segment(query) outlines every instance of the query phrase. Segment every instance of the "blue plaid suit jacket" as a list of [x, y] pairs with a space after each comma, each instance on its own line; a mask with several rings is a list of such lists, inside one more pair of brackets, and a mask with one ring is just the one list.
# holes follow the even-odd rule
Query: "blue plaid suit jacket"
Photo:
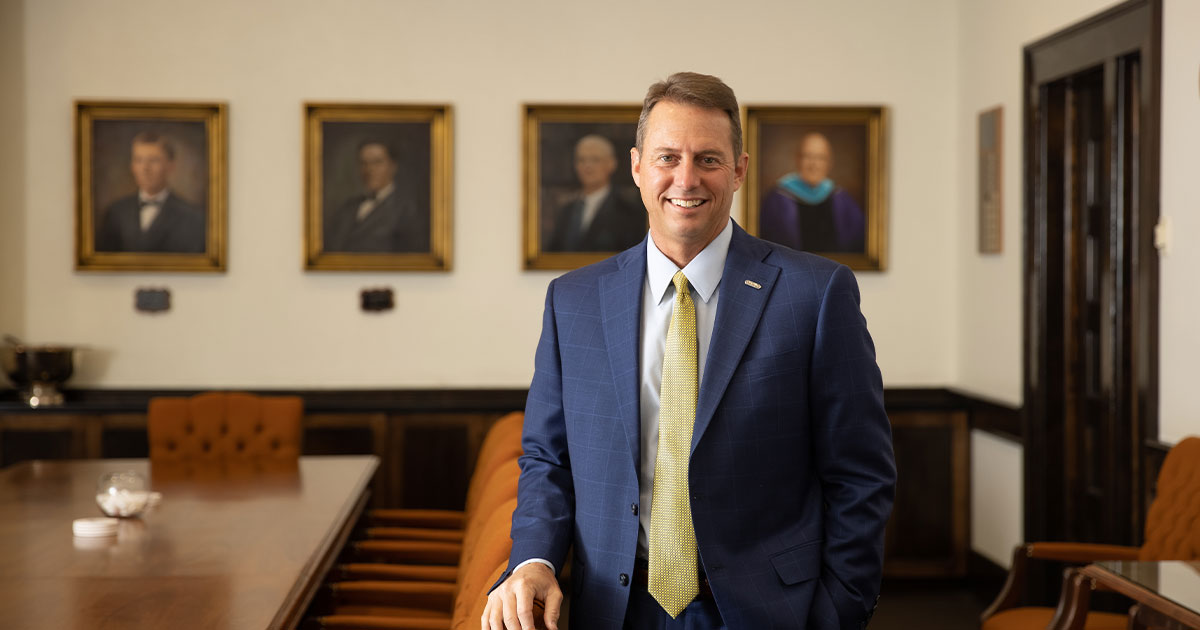
[[[884, 412], [881, 380], [853, 274], [842, 265], [751, 237], [735, 224], [724, 273], [706, 370], [700, 388], [689, 475], [693, 520], [702, 563], [723, 618], [730, 629], [861, 628], [870, 617], [879, 589], [884, 526], [891, 510], [895, 473], [889, 422]], [[513, 517], [511, 569], [528, 558], [545, 558], [561, 569], [572, 548], [571, 630], [620, 630], [627, 606], [638, 538], [639, 394], [639, 337], [647, 242], [611, 258], [569, 273], [550, 283], [526, 411], [518, 507]]]

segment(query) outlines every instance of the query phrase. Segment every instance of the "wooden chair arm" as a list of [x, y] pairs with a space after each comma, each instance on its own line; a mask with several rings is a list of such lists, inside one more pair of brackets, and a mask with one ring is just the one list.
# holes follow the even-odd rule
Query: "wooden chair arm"
[[997, 597], [980, 616], [981, 622], [1004, 610], [1017, 607], [1020, 603], [1025, 587], [1029, 559], [1058, 561], [1079, 564], [1084, 564], [1104, 560], [1137, 560], [1140, 550], [1136, 547], [1083, 543], [1061, 542], [1022, 543], [1014, 549], [1011, 566], [1005, 583]]
[[1140, 552], [1140, 548], [1114, 545], [1065, 542], [1038, 542], [1025, 545], [1027, 555], [1031, 558], [1083, 564], [1105, 560], [1137, 560]]
[[441, 528], [411, 527], [378, 526], [365, 529], [366, 537], [374, 539], [410, 540], [417, 541], [438, 541], [462, 543], [464, 538], [464, 533], [460, 530]]
[[1019, 605], [1025, 588], [1025, 583], [1028, 569], [1029, 551], [1030, 544], [1023, 544], [1017, 546], [1014, 550], [1008, 575], [1000, 592], [992, 603], [980, 614], [980, 624], [1001, 611], [1013, 608]]
[[419, 509], [376, 509], [368, 512], [367, 519], [370, 524], [378, 526], [411, 527], [446, 529], [455, 529], [460, 530], [464, 528], [466, 520], [464, 512], [451, 510]]
[[458, 568], [454, 566], [416, 565], [402, 565], [383, 563], [347, 563], [337, 565], [330, 573], [330, 579], [337, 581], [375, 580], [396, 581], [440, 582], [455, 583], [457, 579]]
[[434, 582], [352, 581], [331, 583], [330, 588], [335, 609], [344, 606], [376, 606], [426, 610], [432, 613], [449, 613], [453, 608], [456, 585], [453, 584]]
[[459, 564], [462, 552], [462, 544], [456, 543], [429, 541], [380, 540], [365, 540], [355, 542], [350, 545], [353, 555], [362, 558], [400, 564], [454, 566]]
[[311, 617], [300, 627], [304, 630], [451, 630], [451, 620], [435, 618], [410, 618], [367, 615], [354, 615], [336, 614], [318, 617]]

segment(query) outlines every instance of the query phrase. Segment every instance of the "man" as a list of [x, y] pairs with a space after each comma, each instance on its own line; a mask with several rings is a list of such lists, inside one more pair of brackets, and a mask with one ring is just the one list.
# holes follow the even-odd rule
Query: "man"
[[555, 577], [571, 549], [571, 630], [667, 628], [808, 629], [863, 628], [873, 609], [880, 581], [883, 531], [892, 503], [895, 469], [874, 348], [859, 309], [855, 276], [841, 264], [750, 237], [729, 219], [733, 194], [743, 183], [749, 158], [742, 150], [737, 101], [731, 89], [714, 77], [682, 72], [650, 87], [642, 112], [631, 168], [649, 217], [650, 233], [645, 242], [608, 260], [569, 273], [551, 282], [526, 410], [519, 501], [512, 523], [513, 548], [508, 571], [489, 597], [482, 628], [534, 628], [533, 601], [544, 602], [546, 625], [555, 629], [562, 599]]
[[350, 198], [324, 217], [324, 252], [386, 253], [426, 252], [430, 250], [429, 216], [420, 212], [413, 201], [402, 197], [396, 190], [397, 165], [395, 155], [390, 145], [382, 141], [368, 140], [360, 145], [357, 152], [364, 193]]
[[627, 203], [612, 189], [611, 180], [617, 165], [613, 143], [605, 137], [595, 133], [583, 137], [576, 143], [574, 165], [581, 188], [580, 197], [559, 210], [553, 234], [546, 249], [553, 252], [611, 252], [623, 250], [635, 244], [644, 237], [646, 229], [645, 215], [639, 210]]
[[204, 211], [170, 191], [169, 183], [175, 167], [175, 148], [168, 138], [154, 132], [144, 131], [134, 136], [131, 147], [131, 171], [138, 189], [136, 193], [120, 198], [107, 207], [99, 223], [95, 236], [95, 250], [101, 252], [203, 253], [206, 249], [206, 224]]
[[761, 217], [763, 238], [797, 249], [812, 252], [863, 252], [865, 237], [864, 213], [856, 202], [844, 189], [838, 188], [829, 177], [833, 162], [832, 148], [827, 138], [819, 133], [809, 133], [802, 138], [796, 149], [796, 172], [789, 173], [778, 180], [775, 189], [763, 200]]

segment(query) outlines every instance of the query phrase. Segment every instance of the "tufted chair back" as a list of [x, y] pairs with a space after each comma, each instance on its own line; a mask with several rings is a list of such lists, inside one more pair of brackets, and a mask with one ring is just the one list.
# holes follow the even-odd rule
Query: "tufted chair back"
[[179, 462], [249, 460], [297, 461], [300, 453], [303, 405], [300, 397], [262, 397], [245, 393], [211, 392], [189, 397], [161, 397], [150, 400], [148, 412], [149, 455], [152, 462]]
[[1144, 542], [1138, 558], [1145, 561], [1158, 561], [1177, 560], [1192, 561], [1200, 559], [1200, 437], [1189, 437], [1176, 444], [1169, 452], [1159, 473], [1155, 498], [1147, 516]]

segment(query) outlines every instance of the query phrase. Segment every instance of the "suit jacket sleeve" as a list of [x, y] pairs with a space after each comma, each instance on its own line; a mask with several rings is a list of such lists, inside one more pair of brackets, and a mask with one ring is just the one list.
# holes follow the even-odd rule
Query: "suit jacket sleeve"
[[518, 506], [513, 515], [512, 531], [513, 548], [503, 581], [519, 563], [532, 558], [548, 559], [558, 570], [562, 569], [567, 550], [573, 537], [575, 500], [563, 408], [561, 367], [554, 300], [555, 282], [551, 282], [547, 293], [542, 332], [536, 353], [535, 370], [526, 405], [522, 443], [524, 454], [520, 457], [521, 473], [518, 494]]
[[884, 410], [881, 375], [875, 360], [875, 350], [859, 308], [859, 291], [852, 272], [840, 265], [831, 277], [820, 306], [810, 379], [815, 464], [821, 481], [825, 507], [825, 546], [820, 586], [827, 594], [842, 628], [860, 628], [869, 619], [877, 599], [882, 568], [884, 530], [893, 502], [895, 471], [890, 424]]

